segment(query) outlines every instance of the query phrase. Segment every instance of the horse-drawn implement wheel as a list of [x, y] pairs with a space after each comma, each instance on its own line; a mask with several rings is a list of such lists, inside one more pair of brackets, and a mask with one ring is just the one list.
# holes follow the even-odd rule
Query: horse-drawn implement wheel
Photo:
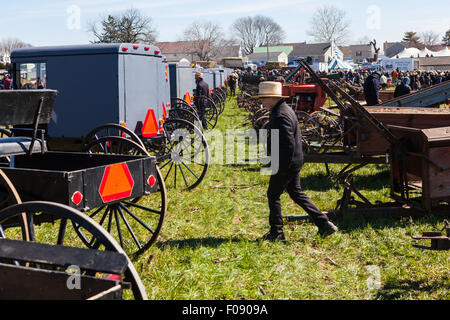
[[191, 123], [180, 119], [169, 119], [163, 124], [164, 131], [164, 135], [158, 138], [160, 141], [148, 140], [148, 150], [157, 155], [158, 163], [167, 187], [172, 187], [176, 188], [182, 186], [189, 190], [198, 186], [205, 176], [209, 166], [209, 149], [205, 138], [200, 130]]
[[[0, 230], [5, 229], [0, 236], [0, 238], [6, 238], [14, 240], [20, 240], [26, 235], [23, 235], [20, 228], [11, 227], [11, 221], [16, 221], [22, 218], [22, 214], [26, 216], [26, 225], [29, 231], [30, 241], [41, 243], [56, 245], [62, 245], [81, 248], [85, 248], [85, 244], [77, 237], [77, 231], [72, 227], [75, 226], [85, 234], [92, 238], [90, 248], [105, 251], [112, 251], [125, 254], [125, 252], [109, 234], [93, 220], [86, 215], [77, 210], [62, 204], [40, 201], [18, 204], [8, 207], [0, 211]], [[147, 299], [144, 287], [138, 274], [128, 257], [128, 264], [127, 269], [124, 273], [125, 277], [123, 280], [132, 284], [132, 292], [135, 299]], [[40, 269], [48, 269], [44, 262], [39, 264], [31, 264], [25, 261], [21, 262], [15, 261], [3, 261], [3, 263], [11, 263], [19, 266], [32, 267]], [[85, 275], [104, 277], [104, 274], [92, 274], [86, 271], [82, 271]]]
[[300, 112], [296, 112], [302, 136], [302, 140], [305, 147], [309, 152], [313, 152], [320, 148], [323, 137], [320, 130], [320, 124], [308, 114], [302, 111], [298, 111]]
[[[167, 194], [165, 184], [160, 171], [156, 166], [156, 177], [151, 181], [146, 182], [157, 190], [145, 196], [133, 199], [116, 201], [104, 206], [88, 212], [89, 216], [94, 219], [109, 232], [113, 234], [123, 248], [132, 255], [137, 256], [146, 251], [156, 240], [161, 230], [164, 220], [167, 208]], [[111, 154], [140, 155], [150, 156], [148, 152], [141, 146], [135, 142], [125, 138], [115, 136], [113, 137], [103, 137], [90, 143], [84, 147], [83, 152]], [[80, 237], [87, 246], [92, 245], [92, 240], [80, 232]]]

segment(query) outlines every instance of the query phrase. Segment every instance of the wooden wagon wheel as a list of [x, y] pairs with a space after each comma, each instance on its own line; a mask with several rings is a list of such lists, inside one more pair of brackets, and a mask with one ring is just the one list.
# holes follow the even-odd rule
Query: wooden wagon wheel
[[209, 165], [209, 149], [205, 138], [200, 130], [192, 124], [184, 120], [178, 119], [170, 119], [163, 124], [164, 132], [163, 142], [161, 144], [161, 149], [157, 152], [159, 155], [158, 160], [160, 169], [167, 187], [171, 187], [176, 188], [181, 186], [186, 189], [190, 190], [199, 185], [206, 175]]
[[[155, 180], [156, 186], [156, 192], [130, 200], [124, 200], [116, 201], [86, 213], [109, 231], [118, 239], [120, 244], [130, 255], [137, 256], [145, 252], [157, 239], [161, 231], [167, 209], [167, 194], [165, 184], [161, 173], [157, 167]], [[139, 155], [151, 156], [146, 150], [136, 143], [128, 139], [119, 137], [104, 137], [92, 142], [84, 147], [83, 152], [93, 153], [116, 154]], [[79, 236], [86, 245], [92, 245], [92, 240], [85, 236], [80, 232]]]
[[[205, 111], [204, 109], [204, 114], [207, 124], [207, 129], [213, 129], [217, 125], [219, 113], [217, 107], [215, 103], [211, 98], [207, 97], [201, 97], [206, 100]], [[200, 113], [198, 109], [198, 107], [196, 107], [198, 115]]]
[[220, 114], [223, 112], [224, 108], [224, 101], [223, 99], [218, 93], [214, 92], [211, 94], [211, 98], [215, 103], [217, 107], [219, 115]]
[[178, 109], [186, 109], [194, 113], [197, 118], [199, 118], [197, 110], [194, 107], [194, 106], [185, 101], [185, 100], [177, 98], [172, 98], [171, 101], [171, 108]]
[[198, 115], [191, 110], [183, 108], [171, 108], [169, 111], [169, 119], [180, 119], [185, 120], [193, 124], [198, 127], [203, 132], [203, 128], [200, 120], [198, 117]]
[[[92, 239], [92, 244], [90, 248], [100, 250], [115, 251], [126, 255], [124, 251], [111, 236], [103, 228], [90, 218], [77, 210], [62, 204], [40, 201], [28, 202], [11, 206], [0, 211], [0, 229], [4, 229], [3, 226], [8, 226], [9, 222], [19, 219], [25, 213], [27, 226], [30, 231], [30, 241], [48, 244], [59, 245], [67, 245], [73, 247], [85, 248], [85, 246], [79, 239], [76, 232], [72, 226], [76, 225], [85, 235], [89, 234]], [[132, 292], [135, 299], [147, 299], [145, 289], [139, 276], [129, 258], [127, 256], [128, 264], [124, 280], [132, 283]], [[22, 236], [17, 232], [10, 232], [10, 235], [3, 233], [0, 237], [16, 240]], [[45, 215], [48, 222], [49, 218], [53, 221], [59, 221], [59, 223], [49, 224], [41, 224], [40, 219]], [[52, 226], [58, 230], [51, 231]], [[16, 260], [11, 263], [19, 264]], [[24, 266], [30, 266], [26, 262]], [[35, 265], [39, 268], [44, 266]]]
[[218, 109], [219, 114], [223, 113], [226, 100], [226, 96], [223, 93], [218, 87], [216, 90], [214, 90], [211, 96], [211, 97], [215, 102]]
[[89, 132], [86, 136], [84, 140], [84, 145], [86, 145], [93, 141], [97, 140], [102, 137], [108, 136], [116, 136], [126, 138], [131, 140], [139, 144], [145, 149], [145, 147], [142, 141], [137, 134], [132, 131], [128, 128], [114, 123], [109, 123], [98, 127]]
[[[3, 170], [0, 170], [0, 210], [9, 206], [22, 203], [21, 199], [17, 191], [12, 183]], [[29, 230], [27, 226], [26, 220], [26, 216], [23, 212], [22, 215], [17, 218], [16, 221], [9, 221], [10, 225], [15, 225], [19, 224], [21, 228], [22, 240], [26, 241], [30, 241], [30, 235]], [[4, 230], [0, 227], [0, 236], [5, 236]]]

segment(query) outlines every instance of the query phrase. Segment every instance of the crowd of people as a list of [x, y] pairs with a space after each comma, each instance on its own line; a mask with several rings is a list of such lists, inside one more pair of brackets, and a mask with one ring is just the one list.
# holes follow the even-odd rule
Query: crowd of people
[[[414, 91], [418, 90], [450, 80], [450, 71], [401, 71], [397, 69], [390, 72], [379, 72], [379, 83], [381, 88], [385, 89], [390, 86], [396, 86], [404, 83], [403, 79], [408, 78], [411, 89]], [[340, 78], [356, 86], [362, 86], [371, 73], [370, 71], [364, 70], [357, 71], [340, 72]]]
[[[364, 81], [362, 85], [366, 101], [369, 106], [381, 103], [379, 96], [379, 89], [385, 89], [389, 86], [395, 86], [394, 97], [395, 98], [441, 83], [450, 80], [450, 72], [448, 71], [443, 72], [433, 71], [409, 71], [403, 72], [395, 69], [392, 73], [384, 72], [377, 72], [377, 71], [367, 75], [363, 74]], [[345, 75], [347, 81], [356, 85], [354, 80], [350, 80], [352, 77], [348, 71]], [[353, 79], [356, 77], [353, 73]]]
[[[398, 69], [390, 72], [384, 71], [356, 70], [354, 71], [340, 71], [332, 74], [339, 80], [355, 87], [362, 87], [366, 98], [367, 105], [375, 105], [380, 103], [379, 94], [379, 90], [385, 90], [389, 88], [395, 88], [394, 94], [394, 98], [398, 97], [450, 80], [450, 71], [437, 71], [433, 70], [427, 71], [402, 71]], [[236, 73], [241, 77], [253, 78], [259, 81], [275, 81], [284, 82], [284, 78], [289, 74], [289, 70], [250, 70], [252, 69], [242, 70], [237, 69]], [[330, 77], [332, 73], [320, 73], [319, 77]]]

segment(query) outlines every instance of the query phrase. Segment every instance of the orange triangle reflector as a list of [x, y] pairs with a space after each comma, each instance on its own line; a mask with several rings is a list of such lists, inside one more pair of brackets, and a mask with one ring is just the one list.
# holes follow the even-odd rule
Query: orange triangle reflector
[[166, 120], [167, 118], [167, 113], [166, 108], [164, 102], [162, 104], [163, 116], [163, 120]]
[[106, 167], [99, 190], [100, 195], [104, 203], [107, 203], [112, 201], [119, 200], [125, 198], [130, 197], [134, 186], [134, 181], [132, 177], [128, 167], [126, 163], [119, 163]]
[[184, 100], [190, 105], [192, 104], [192, 100], [188, 91], [185, 96]]
[[142, 129], [142, 135], [144, 138], [153, 137], [157, 136], [158, 132], [158, 126], [154, 110], [153, 109], [149, 109], [143, 126]]

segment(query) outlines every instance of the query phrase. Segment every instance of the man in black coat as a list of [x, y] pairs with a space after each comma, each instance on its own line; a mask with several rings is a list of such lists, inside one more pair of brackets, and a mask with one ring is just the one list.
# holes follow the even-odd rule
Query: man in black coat
[[[306, 194], [302, 191], [300, 181], [300, 171], [303, 164], [302, 139], [297, 117], [291, 107], [287, 105], [282, 96], [282, 85], [278, 82], [267, 82], [260, 83], [258, 99], [260, 98], [264, 107], [271, 111], [269, 126], [270, 130], [278, 130], [279, 136], [279, 168], [277, 172], [273, 172], [271, 177], [267, 194], [270, 212], [269, 218], [270, 230], [263, 238], [263, 240], [275, 241], [277, 240], [285, 242], [285, 237], [283, 231], [283, 220], [281, 210], [280, 196], [286, 190], [292, 199], [308, 213], [316, 225], [319, 229], [319, 234], [325, 236], [333, 233], [337, 231], [337, 227], [330, 222], [326, 214], [322, 213]], [[274, 159], [273, 153], [271, 158]]]
[[208, 103], [206, 97], [210, 97], [209, 85], [205, 82], [203, 78], [203, 74], [201, 72], [197, 72], [195, 75], [196, 87], [196, 92], [194, 98], [194, 103], [197, 107], [198, 109], [198, 113], [199, 117], [202, 122], [203, 129], [207, 129], [207, 122], [205, 116], [205, 109]]
[[363, 85], [364, 93], [367, 106], [372, 106], [381, 103], [381, 101], [379, 98], [379, 85], [380, 73], [376, 72], [375, 72], [370, 75], [367, 78]]

